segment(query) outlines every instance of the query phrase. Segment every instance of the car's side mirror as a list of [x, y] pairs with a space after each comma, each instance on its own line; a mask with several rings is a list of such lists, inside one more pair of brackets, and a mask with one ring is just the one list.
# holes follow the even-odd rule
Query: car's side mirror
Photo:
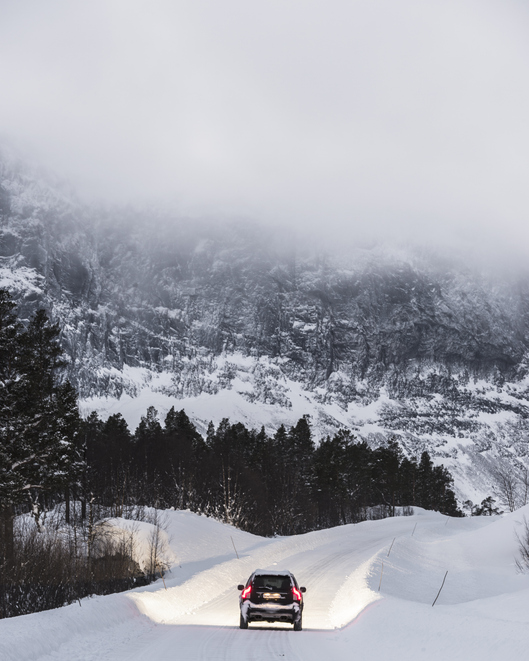
[[244, 589], [244, 585], [240, 585], [242, 584], [238, 585], [237, 589], [240, 591], [242, 591]]
[[304, 593], [306, 592], [306, 588], [304, 587], [300, 587], [300, 592]]

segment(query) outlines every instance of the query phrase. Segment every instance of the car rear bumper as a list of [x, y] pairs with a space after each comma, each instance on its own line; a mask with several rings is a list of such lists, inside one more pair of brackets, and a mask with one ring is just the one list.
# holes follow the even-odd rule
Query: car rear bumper
[[286, 622], [293, 623], [299, 619], [301, 611], [299, 604], [296, 603], [287, 605], [273, 604], [260, 604], [258, 605], [250, 604], [245, 608], [240, 608], [244, 618], [249, 622], [263, 621], [272, 622]]

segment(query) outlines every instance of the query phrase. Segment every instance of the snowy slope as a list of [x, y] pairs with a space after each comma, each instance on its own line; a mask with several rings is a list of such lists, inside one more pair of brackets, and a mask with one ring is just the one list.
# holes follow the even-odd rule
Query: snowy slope
[[[0, 658], [4, 661], [65, 661], [165, 659], [270, 659], [278, 657], [295, 660], [368, 658], [373, 659], [477, 659], [481, 661], [524, 657], [529, 619], [529, 576], [515, 573], [516, 535], [529, 511], [529, 506], [504, 517], [452, 519], [418, 509], [415, 515], [351, 525], [287, 538], [263, 539], [189, 512], [167, 512], [176, 562], [166, 580], [167, 590], [161, 582], [126, 593], [89, 599], [62, 609], [0, 621]], [[306, 589], [303, 633], [295, 633], [285, 625], [252, 625], [248, 631], [238, 629], [238, 593], [236, 588], [256, 567], [290, 569]], [[431, 607], [447, 570], [447, 579], [436, 606]], [[240, 557], [235, 557], [234, 544]]]

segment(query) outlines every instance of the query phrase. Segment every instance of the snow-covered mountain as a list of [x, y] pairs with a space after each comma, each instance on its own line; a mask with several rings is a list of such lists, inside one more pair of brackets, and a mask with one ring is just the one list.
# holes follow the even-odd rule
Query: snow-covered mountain
[[225, 417], [253, 426], [277, 427], [309, 413], [317, 436], [346, 425], [374, 445], [395, 434], [408, 454], [415, 455], [426, 449], [455, 474], [458, 496], [479, 500], [496, 488], [498, 466], [522, 468], [528, 460], [529, 414], [529, 278], [488, 272], [459, 258], [425, 250], [370, 246], [332, 252], [319, 250], [287, 231], [247, 223], [188, 220], [156, 209], [96, 208], [80, 203], [70, 189], [5, 155], [0, 158], [0, 285], [9, 288], [26, 312], [44, 304], [61, 326], [63, 346], [69, 358], [68, 375], [78, 389], [84, 411], [122, 412], [133, 427], [151, 404], [163, 415], [172, 406], [185, 409], [201, 429]]

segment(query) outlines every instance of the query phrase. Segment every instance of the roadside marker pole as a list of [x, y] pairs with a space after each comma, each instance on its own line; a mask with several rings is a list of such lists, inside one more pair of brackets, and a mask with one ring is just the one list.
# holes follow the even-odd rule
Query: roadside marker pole
[[239, 558], [238, 553], [234, 543], [233, 537], [231, 536], [230, 535], [231, 542], [232, 540], [233, 547], [235, 551], [237, 558], [238, 560]]
[[416, 522], [414, 528], [412, 532], [412, 535], [410, 536], [413, 536], [418, 522]]
[[445, 582], [447, 574], [448, 574], [448, 570], [447, 570], [444, 577], [442, 584], [436, 597], [432, 605], [432, 607], [434, 606], [441, 592]]
[[392, 547], [396, 538], [394, 538], [388, 551], [387, 557], [389, 557]]
[[380, 577], [379, 587], [378, 591], [380, 592], [382, 579], [383, 573], [383, 568], [384, 564], [382, 560], [381, 574]]

